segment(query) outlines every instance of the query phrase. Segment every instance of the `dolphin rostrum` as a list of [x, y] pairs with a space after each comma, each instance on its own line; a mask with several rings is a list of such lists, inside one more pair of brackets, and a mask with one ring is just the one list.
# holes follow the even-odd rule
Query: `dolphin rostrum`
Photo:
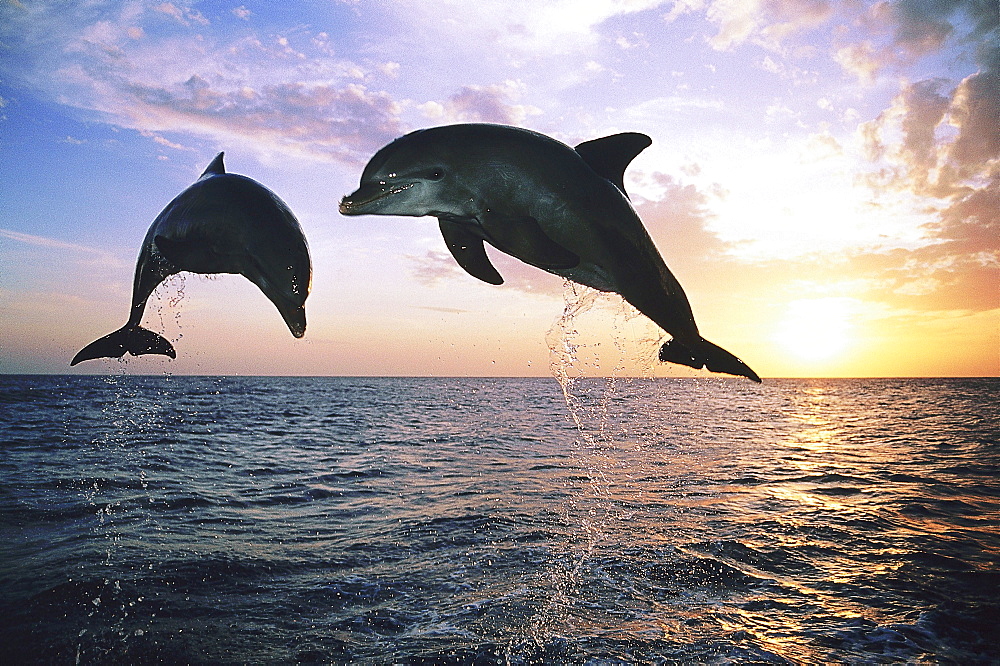
[[516, 127], [485, 124], [459, 124], [414, 131], [381, 148], [365, 166], [357, 191], [341, 199], [340, 213], [437, 217], [445, 243], [460, 266], [473, 276], [494, 285], [504, 282], [485, 253], [484, 242], [535, 267], [602, 291], [616, 292], [673, 337], [660, 347], [659, 360], [746, 377], [759, 383], [758, 375], [734, 355], [700, 336], [685, 292], [665, 264], [624, 191], [623, 174], [631, 160], [651, 143], [649, 136], [628, 132], [588, 141], [573, 148], [544, 135]]
[[160, 354], [176, 359], [176, 353], [170, 342], [158, 334], [140, 326], [147, 300], [158, 285], [169, 276], [184, 271], [206, 274], [226, 273], [241, 274], [258, 286], [279, 311], [294, 337], [303, 337], [306, 326], [304, 303], [311, 287], [311, 263], [306, 241], [296, 217], [280, 198], [261, 184], [243, 175], [225, 173], [223, 153], [219, 153], [204, 171], [199, 179], [170, 202], [154, 220], [145, 237], [136, 265], [130, 318], [122, 328], [87, 345], [71, 360], [71, 365], [102, 357], [121, 357], [127, 352], [133, 355]]

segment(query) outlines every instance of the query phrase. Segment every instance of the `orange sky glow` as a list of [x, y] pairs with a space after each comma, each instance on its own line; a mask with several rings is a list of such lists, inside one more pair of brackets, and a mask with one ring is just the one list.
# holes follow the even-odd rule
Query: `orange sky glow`
[[[336, 375], [546, 376], [564, 344], [575, 345], [575, 372], [599, 375], [690, 376], [699, 373], [653, 361], [662, 332], [611, 294], [597, 296], [495, 251], [491, 255], [506, 284], [489, 286], [465, 274], [450, 257], [432, 218], [342, 217], [336, 210], [340, 197], [356, 188], [363, 165], [379, 147], [413, 129], [457, 122], [496, 122], [530, 128], [573, 144], [620, 131], [642, 131], [654, 140], [626, 172], [626, 188], [660, 252], [687, 292], [702, 335], [738, 355], [763, 377], [996, 376], [1000, 373], [1000, 23], [995, 3], [768, 0], [741, 4], [707, 0], [474, 3], [415, 0], [392, 3], [360, 1], [274, 7], [192, 2], [6, 3], [0, 9], [0, 204], [0, 373], [129, 373]], [[191, 183], [221, 149], [230, 171], [257, 179], [281, 196], [296, 214], [310, 243], [314, 272], [305, 339], [293, 340], [272, 305], [242, 276], [172, 278], [151, 300], [143, 324], [172, 340], [179, 356], [89, 361], [71, 369], [68, 362], [81, 347], [125, 323], [136, 256], [149, 223], [170, 199]], [[559, 323], [561, 313], [582, 299], [585, 304], [573, 321]]]

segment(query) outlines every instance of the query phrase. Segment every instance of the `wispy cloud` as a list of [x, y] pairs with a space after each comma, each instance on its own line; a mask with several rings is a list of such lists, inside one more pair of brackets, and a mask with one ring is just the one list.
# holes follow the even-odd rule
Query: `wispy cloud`
[[718, 27], [718, 32], [708, 40], [712, 47], [719, 50], [730, 49], [749, 41], [765, 47], [777, 50], [783, 40], [796, 33], [814, 28], [828, 21], [835, 13], [835, 4], [827, 0], [755, 0], [749, 1], [727, 0], [675, 0], [671, 9], [664, 17], [668, 22], [688, 13], [703, 12], [706, 18]]
[[36, 235], [16, 231], [4, 228], [0, 228], [0, 237], [34, 246], [95, 255], [106, 257], [113, 256], [103, 250], [99, 249]]
[[[10, 241], [39, 249], [61, 264], [77, 264], [102, 271], [111, 270], [118, 271], [125, 268], [127, 264], [121, 257], [102, 249], [38, 235], [21, 232], [5, 228], [0, 228], [0, 250], [4, 250], [9, 260], [12, 256], [6, 252], [13, 248], [3, 247], [5, 241]], [[38, 259], [37, 252], [31, 258], [33, 262]], [[12, 267], [7, 265], [7, 270]]]

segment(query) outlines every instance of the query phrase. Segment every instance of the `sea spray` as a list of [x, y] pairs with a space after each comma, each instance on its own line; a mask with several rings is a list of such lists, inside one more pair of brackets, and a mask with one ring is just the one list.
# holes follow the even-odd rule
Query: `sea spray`
[[159, 430], [163, 405], [169, 403], [163, 390], [149, 391], [144, 378], [129, 375], [127, 358], [117, 360], [117, 372], [103, 377], [107, 390], [100, 398], [100, 421], [94, 425], [93, 434], [80, 459], [81, 467], [92, 471], [82, 487], [83, 500], [92, 508], [95, 519], [91, 528], [95, 543], [103, 543], [101, 563], [107, 572], [102, 581], [87, 588], [87, 619], [77, 634], [77, 662], [122, 649], [132, 636], [142, 636], [150, 625], [149, 621], [136, 622], [131, 616], [145, 600], [130, 583], [130, 578], [148, 575], [155, 567], [151, 559], [137, 559], [134, 554], [146, 550], [138, 543], [157, 529], [150, 510], [148, 442]]
[[[171, 275], [165, 279], [154, 291], [155, 305], [159, 321], [159, 328], [157, 332], [169, 339], [171, 343], [176, 344], [183, 336], [181, 321], [181, 306], [185, 300], [186, 274], [182, 272]], [[174, 330], [169, 336], [166, 331], [167, 325], [164, 314], [170, 312]]]
[[[640, 377], [650, 378], [659, 336], [649, 334], [647, 329], [637, 330], [637, 321], [645, 321], [636, 310], [614, 294], [607, 294], [566, 280], [563, 287], [564, 307], [545, 336], [550, 352], [550, 371], [559, 384], [571, 419], [578, 433], [572, 444], [572, 461], [586, 472], [586, 484], [566, 504], [562, 518], [573, 533], [567, 542], [568, 550], [556, 563], [549, 574], [550, 598], [532, 620], [532, 638], [536, 646], [543, 649], [559, 634], [572, 632], [574, 623], [586, 623], [588, 603], [584, 597], [587, 566], [599, 551], [620, 548], [623, 544], [608, 543], [610, 529], [632, 517], [633, 512], [619, 505], [621, 489], [631, 487], [624, 464], [617, 454], [623, 446], [628, 446], [626, 428], [619, 429], [623, 415], [615, 413], [622, 391], [636, 378], [627, 376], [639, 369]], [[611, 346], [598, 337], [582, 335], [577, 320], [591, 312], [597, 318], [612, 312]], [[607, 309], [594, 306], [611, 305]]]

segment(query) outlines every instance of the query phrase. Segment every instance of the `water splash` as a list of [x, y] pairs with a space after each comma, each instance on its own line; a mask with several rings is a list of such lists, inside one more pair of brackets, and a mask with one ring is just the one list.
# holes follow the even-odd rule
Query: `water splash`
[[[631, 486], [621, 448], [635, 446], [620, 426], [623, 419], [643, 416], [616, 413], [615, 405], [621, 402], [622, 392], [634, 381], [648, 381], [653, 375], [653, 364], [661, 333], [648, 328], [653, 325], [616, 294], [607, 294], [566, 280], [564, 284], [564, 308], [545, 335], [550, 353], [550, 371], [559, 384], [577, 434], [572, 444], [572, 460], [585, 474], [585, 482], [564, 507], [563, 519], [571, 531], [567, 551], [548, 573], [550, 596], [546, 605], [532, 619], [532, 640], [539, 647], [566, 628], [571, 616], [586, 616], [584, 581], [588, 578], [587, 565], [603, 550], [614, 549], [621, 545], [610, 542], [615, 527], [631, 519], [634, 513], [621, 502], [621, 489]], [[579, 318], [605, 320], [611, 311], [611, 346], [602, 337], [584, 336], [578, 326]], [[590, 327], [586, 329], [604, 329], [599, 325]]]
[[154, 561], [135, 557], [142, 549], [138, 542], [159, 529], [147, 508], [150, 501], [148, 448], [144, 444], [160, 430], [164, 399], [162, 390], [151, 395], [142, 378], [128, 375], [128, 359], [118, 359], [117, 372], [103, 377], [108, 389], [101, 397], [100, 414], [88, 446], [82, 449], [81, 461], [91, 472], [82, 486], [82, 496], [93, 511], [91, 530], [96, 541], [104, 544], [101, 557], [85, 575], [81, 567], [81, 586], [88, 591], [86, 621], [77, 637], [77, 657], [101, 651], [104, 645], [120, 645], [133, 636], [141, 636], [150, 624], [150, 620], [138, 626], [132, 616], [144, 599], [129, 584], [130, 574], [122, 575], [131, 568], [141, 569], [145, 575], [154, 568]]
[[584, 429], [578, 417], [579, 407], [573, 393], [573, 387], [582, 374], [582, 369], [578, 363], [578, 352], [581, 346], [578, 340], [580, 334], [575, 325], [575, 317], [591, 309], [597, 300], [599, 292], [588, 287], [582, 286], [568, 280], [563, 281], [564, 308], [546, 334], [546, 341], [550, 350], [550, 371], [559, 383], [571, 415], [578, 428]]
[[[159, 328], [157, 332], [166, 337], [173, 343], [177, 343], [183, 336], [181, 321], [181, 306], [185, 299], [186, 273], [177, 273], [169, 277], [154, 290], [153, 295], [156, 300], [155, 304], [159, 321]], [[172, 328], [176, 332], [168, 336], [166, 332], [167, 326], [167, 321], [164, 316], [165, 312], [172, 314]]]

